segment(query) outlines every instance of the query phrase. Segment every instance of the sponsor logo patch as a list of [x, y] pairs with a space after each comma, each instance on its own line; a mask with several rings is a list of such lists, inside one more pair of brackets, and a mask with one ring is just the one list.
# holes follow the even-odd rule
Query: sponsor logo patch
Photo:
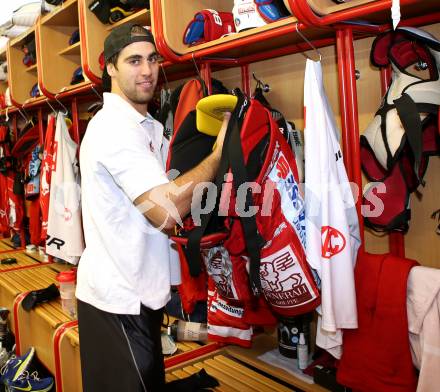
[[260, 269], [260, 276], [262, 288], [266, 299], [274, 306], [285, 308], [299, 306], [308, 303], [316, 298], [306, 278], [290, 245], [284, 246], [284, 248], [261, 260]]
[[322, 257], [330, 259], [333, 256], [343, 251], [346, 245], [346, 240], [342, 233], [336, 229], [330, 226], [323, 226], [321, 229], [322, 251]]

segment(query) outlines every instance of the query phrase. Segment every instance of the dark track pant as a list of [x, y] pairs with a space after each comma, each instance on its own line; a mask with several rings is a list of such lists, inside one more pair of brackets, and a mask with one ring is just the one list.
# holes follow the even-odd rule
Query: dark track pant
[[122, 315], [105, 312], [78, 300], [78, 313], [80, 348], [83, 388], [83, 392], [146, 392], [163, 391], [165, 382], [164, 373], [164, 366], [161, 343], [161, 327], [163, 315], [163, 309], [154, 311], [142, 305], [140, 315]]

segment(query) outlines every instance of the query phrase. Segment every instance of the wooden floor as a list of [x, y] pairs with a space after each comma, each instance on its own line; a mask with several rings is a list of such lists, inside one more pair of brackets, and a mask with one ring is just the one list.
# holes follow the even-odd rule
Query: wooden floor
[[285, 392], [294, 390], [283, 385], [259, 373], [240, 363], [223, 352], [217, 354], [215, 353], [200, 360], [196, 360], [191, 363], [169, 369], [166, 374], [166, 381], [169, 382], [178, 379], [184, 378], [203, 369], [209, 374], [216, 378], [220, 385], [214, 389], [215, 391], [234, 392], [265, 392], [276, 391]]

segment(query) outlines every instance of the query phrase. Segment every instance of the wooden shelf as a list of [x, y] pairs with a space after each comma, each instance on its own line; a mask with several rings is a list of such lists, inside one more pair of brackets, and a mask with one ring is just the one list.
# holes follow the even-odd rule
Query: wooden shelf
[[[185, 1], [185, 5], [177, 8], [172, 0], [160, 0], [160, 15], [153, 15], [152, 19], [156, 23], [161, 20], [161, 26], [153, 26], [155, 34], [160, 34], [160, 30], [163, 30], [163, 41], [168, 47], [170, 51], [175, 53], [177, 57], [186, 56], [187, 60], [193, 53], [198, 52], [201, 56], [221, 58], [240, 58], [250, 55], [261, 53], [280, 48], [291, 47], [299, 43], [304, 43], [303, 39], [295, 30], [295, 24], [299, 21], [293, 16], [287, 17], [260, 27], [247, 30], [198, 45], [190, 46], [184, 44], [182, 37], [188, 23], [200, 9], [211, 8], [216, 10], [230, 12], [234, 4], [234, 0], [203, 0]], [[311, 40], [325, 38], [334, 38], [334, 30], [310, 27], [304, 34]], [[155, 7], [152, 12], [156, 12]]]
[[36, 74], [37, 70], [37, 64], [35, 64], [26, 68], [26, 72], [35, 72]]
[[85, 86], [90, 84], [91, 82], [85, 78], [86, 80], [82, 82], [72, 85], [65, 86], [58, 92], [62, 93], [63, 92], [72, 90], [81, 88]]
[[75, 25], [79, 25], [78, 14], [78, 7], [77, 0], [68, 0], [64, 2], [50, 13], [46, 15], [41, 19], [41, 23], [52, 26], [68, 26], [72, 24], [72, 21]]
[[[282, 45], [291, 41], [294, 36], [294, 29], [293, 25], [298, 20], [293, 16], [279, 20], [261, 27], [247, 30], [236, 34], [232, 34], [226, 37], [204, 43], [203, 44], [189, 47], [183, 43], [183, 36], [185, 29], [196, 13], [205, 8], [210, 8], [219, 11], [230, 12], [234, 5], [234, 0], [197, 0], [185, 1], [184, 6], [176, 7], [173, 0], [161, 0], [161, 15], [163, 23], [162, 27], [165, 41], [170, 49], [178, 55], [182, 55], [199, 50], [234, 41], [269, 30], [272, 30], [282, 26], [292, 25], [292, 36], [287, 40], [283, 40]], [[247, 51], [252, 48], [244, 47], [243, 50]], [[236, 54], [242, 54], [241, 52]]]
[[81, 41], [69, 46], [69, 40], [73, 32], [80, 29], [79, 23], [78, 0], [67, 0], [63, 5], [41, 19], [37, 26], [37, 34], [39, 38], [40, 47], [39, 56], [41, 67], [40, 83], [42, 91], [49, 96], [58, 94], [64, 89], [69, 87], [73, 73], [81, 64]]
[[72, 45], [71, 45], [64, 49], [58, 52], [58, 55], [80, 55], [80, 41], [76, 43]]
[[27, 98], [24, 102], [20, 103], [24, 106], [23, 107], [35, 104], [38, 102], [41, 102], [47, 99], [44, 95], [41, 95], [37, 97], [33, 97]]
[[38, 76], [38, 54], [37, 57], [37, 64], [27, 68], [23, 63], [24, 54], [22, 50], [22, 45], [29, 39], [35, 36], [35, 28], [30, 28], [29, 30], [14, 39], [9, 41], [7, 47], [8, 69], [8, 76], [11, 99], [20, 105], [35, 99], [30, 97], [30, 92], [32, 88], [38, 81], [37, 74]]
[[117, 22], [106, 27], [106, 30], [110, 31], [115, 28], [119, 26], [123, 25], [129, 22], [133, 23], [137, 23], [141, 25], [142, 26], [150, 26], [150, 11], [145, 8], [141, 10], [136, 12]]
[[150, 25], [150, 11], [145, 8], [123, 19], [112, 25], [104, 24], [99, 21], [99, 20], [88, 7], [93, 0], [84, 0], [79, 3], [80, 16], [82, 14], [83, 24], [83, 35], [81, 38], [82, 42], [84, 39], [83, 47], [85, 50], [85, 54], [82, 61], [83, 68], [93, 82], [97, 82], [101, 78], [102, 72], [99, 65], [99, 57], [103, 50], [104, 42], [111, 30], [128, 22], [136, 22], [143, 26]]

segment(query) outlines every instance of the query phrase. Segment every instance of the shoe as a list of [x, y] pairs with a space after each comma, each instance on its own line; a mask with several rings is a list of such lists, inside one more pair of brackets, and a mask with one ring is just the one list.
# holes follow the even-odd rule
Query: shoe
[[17, 380], [13, 381], [7, 381], [6, 384], [7, 390], [10, 392], [20, 391], [33, 392], [47, 392], [51, 390], [55, 380], [51, 377], [40, 379], [37, 372], [35, 371], [29, 375], [28, 371], [24, 371]]
[[26, 371], [30, 364], [32, 360], [35, 353], [34, 347], [32, 347], [22, 356], [18, 357], [14, 355], [10, 357], [3, 367], [0, 370], [0, 382], [5, 384], [16, 380]]

